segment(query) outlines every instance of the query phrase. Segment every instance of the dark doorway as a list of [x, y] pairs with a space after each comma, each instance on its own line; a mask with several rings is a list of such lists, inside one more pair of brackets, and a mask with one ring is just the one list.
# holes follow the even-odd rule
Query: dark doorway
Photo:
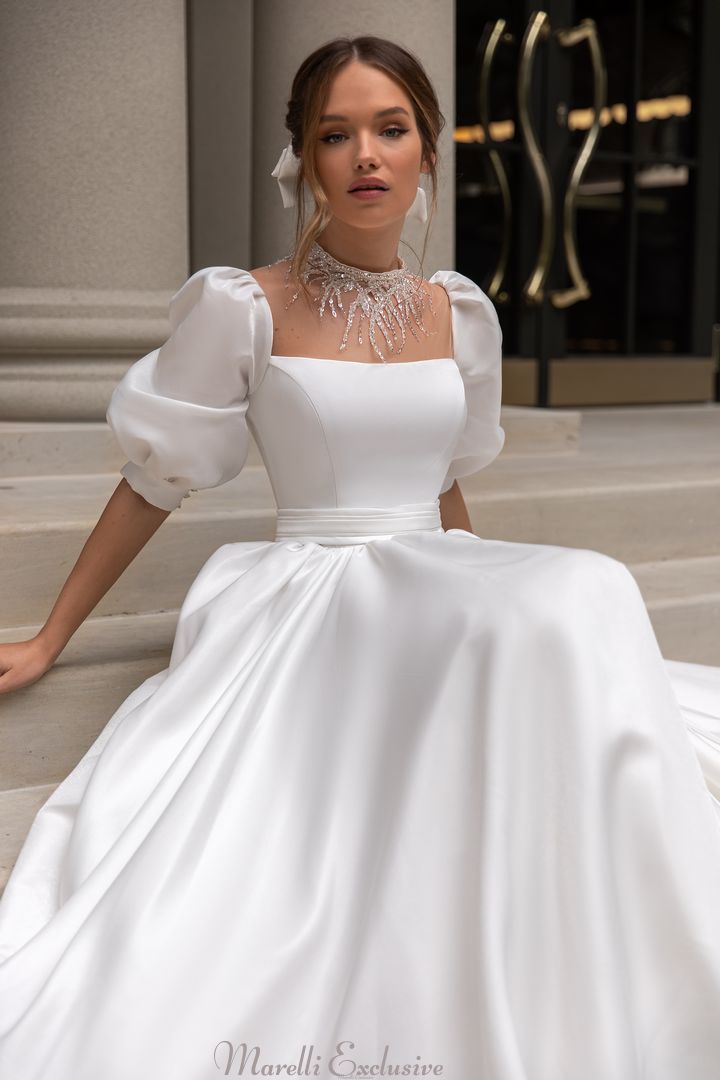
[[716, 400], [717, 392], [714, 328], [718, 322], [718, 250], [720, 239], [720, 6], [710, 0], [552, 0], [539, 10], [524, 0], [457, 0], [457, 123], [456, 128], [457, 208], [456, 261], [458, 270], [475, 280], [495, 301], [504, 331], [504, 401], [542, 406]]

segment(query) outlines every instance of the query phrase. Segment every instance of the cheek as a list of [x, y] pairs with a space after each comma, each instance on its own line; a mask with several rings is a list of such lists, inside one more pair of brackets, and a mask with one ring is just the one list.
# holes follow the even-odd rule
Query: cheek
[[418, 157], [415, 153], [408, 153], [404, 158], [402, 165], [402, 177], [403, 185], [414, 192], [417, 186], [420, 168]]
[[318, 175], [324, 188], [331, 194], [341, 183], [344, 171], [337, 155], [328, 154], [319, 156], [317, 160]]
[[422, 156], [420, 144], [407, 144], [401, 148], [398, 157], [398, 167], [408, 174], [412, 174], [413, 179], [420, 169]]

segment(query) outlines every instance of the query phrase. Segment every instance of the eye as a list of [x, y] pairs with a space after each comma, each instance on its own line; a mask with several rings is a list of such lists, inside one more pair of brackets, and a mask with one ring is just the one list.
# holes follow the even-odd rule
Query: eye
[[[333, 141], [336, 139], [345, 139], [346, 137], [343, 133], [331, 133], [321, 138], [322, 141], [330, 145], [338, 145]], [[398, 126], [393, 126], [384, 130], [383, 134], [387, 135], [390, 132], [394, 132], [399, 133], [392, 139], [396, 139], [407, 133], [409, 129]]]

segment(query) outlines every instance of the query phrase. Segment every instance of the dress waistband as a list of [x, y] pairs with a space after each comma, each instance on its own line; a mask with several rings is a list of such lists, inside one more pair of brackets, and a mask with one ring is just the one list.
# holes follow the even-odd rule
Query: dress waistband
[[307, 539], [325, 539], [359, 543], [371, 536], [381, 536], [426, 529], [441, 529], [442, 525], [438, 499], [427, 502], [402, 504], [386, 507], [364, 507], [278, 508], [276, 539], [303, 537]]

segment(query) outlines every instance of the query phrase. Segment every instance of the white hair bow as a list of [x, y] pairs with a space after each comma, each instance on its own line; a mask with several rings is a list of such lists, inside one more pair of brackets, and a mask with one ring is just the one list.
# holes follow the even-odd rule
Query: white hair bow
[[296, 202], [295, 193], [295, 183], [300, 165], [299, 159], [294, 153], [292, 147], [292, 140], [283, 150], [271, 175], [276, 178], [282, 195], [283, 205], [286, 209], [295, 206]]
[[[277, 179], [281, 194], [284, 208], [288, 209], [296, 206], [295, 189], [296, 179], [300, 166], [300, 160], [294, 153], [292, 147], [292, 140], [283, 150], [271, 175]], [[407, 213], [406, 218], [415, 218], [424, 224], [427, 220], [427, 203], [425, 191], [422, 187], [418, 186], [415, 200]]]

